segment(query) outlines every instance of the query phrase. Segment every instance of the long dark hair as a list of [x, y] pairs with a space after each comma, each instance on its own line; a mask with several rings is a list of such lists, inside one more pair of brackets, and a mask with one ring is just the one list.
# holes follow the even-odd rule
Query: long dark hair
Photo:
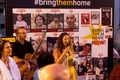
[[103, 66], [105, 69], [106, 65], [106, 64], [103, 58], [99, 58], [97, 62], [97, 67], [99, 67], [100, 69], [99, 62], [101, 59], [103, 62]]
[[57, 40], [57, 47], [59, 50], [61, 54], [63, 52], [61, 51], [65, 48], [62, 40], [65, 35], [68, 35], [69, 37], [69, 34], [64, 32], [65, 33], [61, 33]]
[[0, 40], [0, 58], [1, 60], [3, 50], [4, 48], [5, 43], [10, 42], [6, 40]]

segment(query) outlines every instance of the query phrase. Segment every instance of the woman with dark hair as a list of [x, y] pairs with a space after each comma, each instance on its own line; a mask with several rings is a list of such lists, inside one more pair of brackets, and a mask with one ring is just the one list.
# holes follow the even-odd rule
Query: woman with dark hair
[[0, 43], [0, 80], [21, 80], [21, 77], [20, 72], [16, 63], [12, 57], [10, 57], [12, 54], [12, 50], [10, 42], [5, 40], [1, 40]]
[[71, 79], [74, 80], [76, 80], [76, 76], [77, 74], [74, 68], [73, 64], [73, 60], [74, 52], [73, 47], [72, 40], [69, 34], [67, 33], [62, 33], [62, 35], [61, 33], [59, 37], [58, 37], [56, 46], [53, 51], [53, 55], [56, 63], [62, 64], [69, 70]]
[[107, 68], [105, 63], [103, 59], [104, 58], [99, 58], [98, 63], [97, 61], [97, 65], [95, 69], [96, 76], [96, 80], [104, 80]]

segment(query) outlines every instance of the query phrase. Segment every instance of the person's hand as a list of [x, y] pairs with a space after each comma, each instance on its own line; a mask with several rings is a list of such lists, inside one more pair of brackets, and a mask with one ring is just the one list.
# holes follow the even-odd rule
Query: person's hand
[[35, 69], [38, 65], [37, 62], [37, 60], [35, 59], [30, 59], [29, 61], [31, 64], [31, 68]]
[[24, 60], [25, 59], [31, 59], [32, 58], [32, 54], [28, 53], [26, 53], [25, 56]]
[[64, 51], [66, 53], [68, 53], [70, 50], [70, 46], [69, 46], [65, 48]]
[[37, 66], [37, 60], [33, 58], [32, 59], [32, 54], [27, 53], [26, 55], [25, 53], [25, 59], [31, 64], [30, 67], [32, 68], [36, 68]]
[[13, 58], [18, 65], [20, 63], [24, 60], [17, 57], [18, 56], [13, 56]]

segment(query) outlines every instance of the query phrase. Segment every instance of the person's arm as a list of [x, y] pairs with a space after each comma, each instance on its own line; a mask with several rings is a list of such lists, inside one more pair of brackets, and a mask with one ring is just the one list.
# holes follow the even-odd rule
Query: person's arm
[[54, 50], [53, 53], [54, 58], [56, 63], [62, 63], [64, 59], [65, 54], [68, 53], [69, 49], [69, 47], [67, 47], [67, 49], [66, 47], [60, 56], [58, 55], [59, 53], [56, 47]]
[[13, 56], [13, 58], [18, 65], [20, 63], [24, 60], [17, 57], [18, 56]]
[[23, 21], [26, 29], [28, 27], [27, 22], [26, 23], [23, 19]]

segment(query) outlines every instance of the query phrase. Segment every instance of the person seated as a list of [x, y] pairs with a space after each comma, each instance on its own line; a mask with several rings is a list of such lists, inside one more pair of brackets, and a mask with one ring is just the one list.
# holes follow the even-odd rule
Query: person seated
[[21, 80], [21, 77], [20, 72], [17, 65], [15, 61], [11, 56], [12, 56], [12, 48], [10, 42], [6, 40], [0, 40], [0, 80]]
[[38, 71], [43, 67], [49, 64], [50, 64], [54, 63], [54, 59], [52, 54], [48, 52], [41, 52], [41, 54], [39, 56], [37, 60], [38, 68], [34, 71], [34, 75], [33, 76], [35, 80], [39, 80], [38, 77]]

